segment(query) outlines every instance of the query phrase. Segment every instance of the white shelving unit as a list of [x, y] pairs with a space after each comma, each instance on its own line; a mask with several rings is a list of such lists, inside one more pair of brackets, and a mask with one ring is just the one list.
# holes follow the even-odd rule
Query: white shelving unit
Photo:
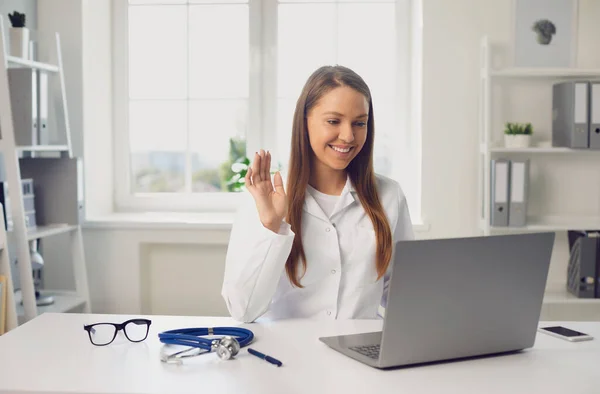
[[[540, 79], [544, 78], [553, 79], [580, 78], [597, 78], [600, 74], [600, 69], [585, 69], [563, 68], [508, 68], [499, 70], [489, 69], [488, 75], [491, 77], [510, 78], [535, 78]], [[489, 53], [489, 41], [482, 44], [484, 53]], [[483, 41], [488, 41], [485, 37]]]
[[[73, 178], [73, 168], [79, 162], [73, 157], [63, 70], [60, 40], [58, 33], [52, 34], [53, 42], [51, 55], [55, 62], [48, 63], [26, 60], [8, 55], [7, 39], [4, 35], [4, 18], [0, 15], [0, 149], [4, 163], [6, 180], [10, 201], [10, 211], [13, 224], [12, 232], [8, 238], [4, 226], [4, 219], [0, 223], [0, 275], [7, 276], [9, 283], [8, 292], [6, 332], [44, 312], [68, 312], [78, 310], [90, 313], [90, 302], [81, 229], [77, 215], [79, 205], [76, 197], [66, 197], [59, 204], [55, 204], [62, 196], [56, 197], [56, 190], [62, 190], [67, 185], [75, 189], [79, 180]], [[62, 113], [64, 124], [61, 129], [65, 143], [46, 146], [17, 146], [15, 142], [15, 126], [13, 121], [8, 73], [9, 68], [24, 68], [41, 70], [59, 81], [60, 98], [59, 107]], [[54, 299], [54, 304], [37, 307], [29, 247], [29, 241], [69, 233], [70, 247], [66, 252], [73, 263], [74, 291], [56, 290], [42, 290], [40, 294], [51, 294]], [[41, 185], [43, 192], [41, 196], [36, 194], [36, 211], [43, 220], [34, 229], [26, 227], [21, 179], [29, 177], [36, 178], [30, 174], [42, 174], [48, 179], [34, 179], [34, 187]], [[20, 281], [20, 289], [16, 294], [9, 256], [7, 239], [14, 239], [15, 256], [18, 261]], [[55, 154], [56, 159], [37, 158], [37, 152]], [[37, 212], [38, 201], [43, 208], [43, 213]], [[75, 205], [65, 211], [65, 204]]]
[[[590, 150], [581, 150], [568, 148], [558, 147], [540, 147], [518, 148], [490, 147], [489, 150], [491, 154], [498, 153], [504, 154], [517, 153], [521, 153], [534, 155], [549, 154], [562, 154], [585, 155], [598, 155], [598, 151]], [[483, 152], [485, 152], [486, 147], [483, 147]]]
[[[41, 295], [52, 295], [55, 303], [45, 306], [38, 306], [38, 314], [47, 313], [60, 313], [71, 312], [84, 309], [87, 303], [86, 299], [79, 296], [77, 292], [67, 291], [41, 291]], [[22, 299], [21, 293], [17, 292], [14, 297], [16, 304], [16, 309], [18, 324], [23, 324], [25, 321], [25, 312], [23, 307], [20, 302]]]
[[[546, 82], [550, 84], [556, 81], [567, 80], [575, 80], [584, 78], [588, 80], [600, 79], [600, 69], [573, 69], [565, 68], [549, 69], [523, 68], [493, 69], [491, 65], [492, 53], [491, 45], [487, 37], [483, 37], [481, 43], [480, 97], [479, 114], [479, 142], [480, 152], [478, 169], [480, 226], [481, 231], [486, 235], [501, 232], [565, 231], [571, 229], [585, 229], [600, 228], [600, 217], [595, 214], [577, 217], [529, 217], [525, 227], [494, 227], [490, 225], [490, 162], [493, 158], [502, 157], [509, 158], [516, 155], [525, 156], [533, 160], [542, 156], [556, 156], [573, 155], [600, 158], [600, 150], [573, 149], [560, 147], [551, 147], [549, 142], [544, 146], [537, 146], [515, 149], [494, 145], [492, 121], [493, 96], [492, 92], [493, 84], [508, 80], [522, 79], [528, 81], [533, 80]], [[551, 116], [551, 110], [548, 108], [548, 115]]]
[[[528, 157], [531, 161], [552, 158], [561, 159], [567, 157], [585, 157], [600, 167], [600, 151], [596, 150], [573, 149], [560, 147], [552, 147], [550, 141], [542, 146], [516, 149], [508, 148], [494, 144], [494, 135], [499, 137], [500, 130], [494, 130], [492, 125], [494, 102], [493, 88], [495, 84], [518, 81], [551, 84], [556, 81], [584, 79], [589, 80], [600, 79], [600, 69], [547, 69], [525, 68], [492, 69], [491, 62], [493, 52], [488, 38], [484, 37], [481, 42], [480, 96], [479, 111], [479, 164], [478, 168], [480, 228], [484, 235], [509, 233], [544, 232], [556, 232], [577, 229], [589, 229], [600, 228], [600, 216], [596, 213], [584, 216], [554, 216], [528, 217], [526, 227], [494, 227], [490, 225], [491, 204], [490, 169], [490, 161], [494, 158]], [[592, 320], [600, 320], [600, 299], [584, 299], [578, 298], [569, 293], [565, 287], [561, 289], [547, 289], [543, 302], [542, 315], [551, 320], [579, 320], [583, 317]], [[551, 116], [551, 109], [548, 109], [548, 116]], [[530, 200], [529, 205], [536, 203]]]

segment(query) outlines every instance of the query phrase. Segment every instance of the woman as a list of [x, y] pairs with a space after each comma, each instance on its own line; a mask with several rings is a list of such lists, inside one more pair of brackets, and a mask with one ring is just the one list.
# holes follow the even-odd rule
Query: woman
[[242, 322], [251, 322], [262, 316], [276, 319], [305, 317], [342, 318], [377, 318], [380, 303], [385, 308], [393, 247], [395, 241], [413, 239], [412, 226], [404, 193], [397, 182], [373, 173], [374, 118], [370, 90], [361, 77], [348, 68], [326, 66], [318, 69], [308, 79], [297, 102], [293, 122], [290, 163], [285, 191], [280, 173], [275, 174], [272, 182], [270, 173], [271, 155], [263, 150], [255, 154], [245, 180], [250, 196], [234, 222], [227, 254], [222, 294], [232, 317]]

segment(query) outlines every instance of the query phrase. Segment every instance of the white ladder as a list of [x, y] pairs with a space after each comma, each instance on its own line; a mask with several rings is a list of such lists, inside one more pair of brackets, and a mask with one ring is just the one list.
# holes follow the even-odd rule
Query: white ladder
[[[59, 152], [62, 158], [73, 158], [72, 149], [59, 33], [54, 33], [56, 65], [32, 61], [8, 55], [7, 40], [4, 34], [4, 18], [0, 16], [0, 103], [0, 150], [4, 160], [6, 176], [10, 198], [10, 204], [19, 270], [23, 306], [19, 317], [17, 311], [20, 307], [13, 293], [14, 286], [12, 282], [11, 267], [7, 251], [6, 234], [3, 221], [1, 222], [0, 237], [0, 274], [8, 277], [7, 296], [6, 332], [44, 312], [66, 312], [80, 308], [86, 313], [90, 313], [90, 301], [81, 227], [78, 223], [57, 223], [45, 224], [32, 230], [27, 228], [24, 207], [19, 154], [33, 157], [36, 152]], [[65, 144], [46, 146], [16, 146], [8, 76], [8, 70], [11, 66], [35, 69], [57, 76], [60, 82], [61, 105], [64, 112], [64, 120]], [[49, 306], [37, 308], [30, 254], [29, 241], [59, 234], [70, 233], [70, 252], [72, 257], [76, 291], [54, 293], [55, 303]]]

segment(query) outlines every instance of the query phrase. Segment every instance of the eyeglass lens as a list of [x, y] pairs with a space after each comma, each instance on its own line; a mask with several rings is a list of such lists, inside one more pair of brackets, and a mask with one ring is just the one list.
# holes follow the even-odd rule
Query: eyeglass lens
[[90, 337], [92, 342], [96, 345], [105, 345], [111, 342], [114, 338], [116, 334], [116, 326], [109, 324], [97, 324], [90, 328]]
[[144, 321], [131, 321], [125, 325], [124, 330], [126, 335], [130, 341], [136, 342], [141, 341], [145, 339], [148, 333], [149, 325]]

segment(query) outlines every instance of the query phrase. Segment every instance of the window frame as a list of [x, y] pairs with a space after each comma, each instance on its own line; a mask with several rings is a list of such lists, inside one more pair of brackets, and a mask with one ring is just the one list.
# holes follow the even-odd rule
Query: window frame
[[[242, 193], [226, 192], [204, 193], [158, 193], [136, 194], [131, 192], [131, 176], [128, 126], [128, 50], [127, 46], [128, 28], [128, 0], [112, 0], [113, 28], [112, 42], [113, 54], [113, 117], [114, 207], [117, 212], [214, 212], [232, 213], [239, 205]], [[261, 148], [270, 149], [276, 146], [277, 113], [270, 110], [277, 105], [277, 27], [278, 0], [248, 0], [249, 10], [250, 70], [248, 130], [246, 136], [247, 152], [254, 152]], [[416, 41], [414, 35], [415, 27], [420, 27], [415, 11], [420, 0], [396, 0], [396, 25], [396, 37], [398, 61], [397, 66], [397, 93], [396, 104], [407, 111], [399, 111], [395, 122], [397, 130], [406, 132], [397, 132], [397, 142], [407, 147], [407, 154], [415, 168], [415, 179], [411, 180], [409, 203], [413, 222], [421, 223], [421, 188], [420, 111], [420, 104], [414, 105], [413, 100], [421, 95], [414, 91], [421, 86], [415, 86], [415, 77], [421, 74], [414, 69], [418, 65], [413, 59], [417, 45], [420, 55], [420, 42]], [[402, 167], [405, 163], [394, 160], [392, 177], [398, 180], [406, 192], [409, 187], [403, 186]]]

